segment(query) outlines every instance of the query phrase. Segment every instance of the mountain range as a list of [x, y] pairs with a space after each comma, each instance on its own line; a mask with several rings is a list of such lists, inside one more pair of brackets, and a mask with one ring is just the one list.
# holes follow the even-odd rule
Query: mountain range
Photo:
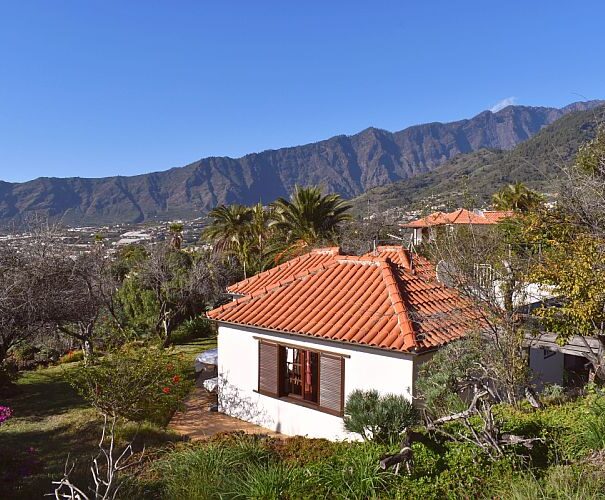
[[[472, 118], [448, 123], [430, 123], [409, 127], [396, 133], [371, 127], [351, 136], [340, 135], [315, 143], [250, 154], [241, 158], [217, 157], [205, 158], [183, 167], [131, 177], [81, 178], [40, 178], [24, 183], [0, 182], [0, 224], [19, 223], [30, 213], [42, 213], [71, 225], [98, 224], [197, 217], [221, 203], [241, 203], [270, 202], [280, 196], [287, 196], [295, 185], [319, 184], [348, 198], [357, 196], [371, 189], [396, 183], [424, 179], [463, 157], [471, 171], [475, 162], [483, 168], [485, 149], [502, 155], [533, 137], [549, 125], [571, 113], [591, 111], [605, 101], [575, 102], [563, 108], [509, 106], [497, 112], [485, 111]], [[476, 157], [465, 157], [477, 153]]]
[[598, 128], [605, 122], [605, 105], [591, 109], [569, 113], [542, 129], [539, 133], [510, 150], [483, 149], [470, 153], [459, 155], [430, 172], [418, 175], [411, 178], [371, 189], [352, 200], [355, 212], [360, 215], [380, 212], [397, 207], [431, 211], [437, 208], [449, 210], [464, 206], [471, 208], [482, 208], [489, 202], [492, 194], [508, 183], [522, 182], [532, 189], [554, 196], [561, 191], [561, 180], [566, 176], [565, 169], [572, 164], [579, 147], [596, 136]]

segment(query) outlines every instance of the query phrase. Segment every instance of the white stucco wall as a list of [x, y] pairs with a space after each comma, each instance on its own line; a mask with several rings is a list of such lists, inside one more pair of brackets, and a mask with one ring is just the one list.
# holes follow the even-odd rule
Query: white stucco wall
[[218, 337], [219, 361], [219, 410], [233, 416], [288, 435], [298, 435], [336, 440], [359, 438], [344, 431], [342, 418], [308, 408], [283, 400], [261, 395], [256, 392], [258, 383], [258, 338], [281, 342], [296, 346], [349, 356], [345, 360], [345, 397], [355, 389], [375, 389], [382, 393], [402, 394], [411, 399], [415, 364], [419, 361], [416, 356], [403, 353], [378, 350], [356, 345], [343, 344], [295, 335], [281, 334], [237, 326], [220, 325]]
[[544, 385], [551, 384], [555, 384], [563, 386], [564, 380], [564, 354], [539, 348], [529, 348], [529, 365], [533, 373], [534, 381], [540, 390]]

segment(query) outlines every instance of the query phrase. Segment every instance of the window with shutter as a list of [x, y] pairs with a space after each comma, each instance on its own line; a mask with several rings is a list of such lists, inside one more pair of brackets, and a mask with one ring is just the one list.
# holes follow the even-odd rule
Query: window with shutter
[[304, 349], [297, 346], [283, 345], [265, 341], [259, 339], [259, 357], [258, 392], [264, 395], [281, 398], [290, 402], [296, 403], [339, 416], [343, 415], [344, 397], [344, 357], [322, 352]]
[[279, 345], [263, 341], [259, 341], [259, 374], [258, 389], [261, 394], [272, 396], [279, 396], [279, 357]]
[[343, 413], [344, 388], [344, 359], [338, 356], [334, 356], [322, 353], [320, 357], [320, 372], [319, 403], [321, 408], [340, 415]]

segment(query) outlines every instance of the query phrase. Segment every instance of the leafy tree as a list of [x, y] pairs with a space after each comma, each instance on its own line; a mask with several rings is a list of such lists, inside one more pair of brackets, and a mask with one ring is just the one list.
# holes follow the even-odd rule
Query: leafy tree
[[[109, 323], [115, 323], [119, 318], [117, 314], [115, 298], [119, 286], [112, 272], [110, 260], [102, 245], [96, 245], [91, 252], [72, 257], [66, 248], [57, 247], [47, 264], [47, 279], [51, 280], [53, 293], [48, 295], [42, 303], [45, 307], [44, 319], [65, 335], [77, 340], [81, 345], [87, 363], [94, 353], [94, 343], [100, 340], [107, 340], [114, 333], [111, 328], [107, 328]], [[121, 323], [117, 322], [118, 327], [122, 327]], [[108, 321], [111, 316], [114, 321]]]
[[584, 339], [591, 336], [599, 341], [599, 349], [597, 353], [589, 349], [586, 355], [593, 368], [591, 375], [605, 381], [605, 264], [605, 170], [605, 131], [601, 130], [595, 139], [580, 148], [575, 165], [569, 170], [561, 188], [564, 193], [557, 207], [543, 209], [524, 217], [526, 238], [539, 242], [541, 246], [541, 260], [533, 267], [532, 278], [536, 281], [547, 285], [556, 299], [555, 307], [544, 307], [537, 310], [536, 314], [542, 321], [546, 329], [557, 334], [559, 342], [564, 343], [574, 336]]
[[[172, 332], [179, 324], [200, 314], [208, 307], [213, 305], [221, 296], [229, 280], [229, 272], [214, 255], [207, 253], [193, 254], [176, 250], [168, 245], [156, 245], [150, 249], [148, 257], [137, 265], [121, 297], [124, 302], [124, 310], [131, 316], [127, 319], [134, 325], [142, 326], [153, 324], [153, 329], [166, 347], [170, 344]], [[151, 316], [144, 317], [151, 312]]]
[[526, 212], [536, 208], [544, 201], [542, 196], [538, 193], [529, 189], [521, 182], [517, 182], [513, 184], [509, 184], [496, 193], [492, 197], [492, 202], [496, 210], [512, 210], [522, 212]]
[[518, 221], [514, 219], [494, 226], [482, 227], [469, 225], [438, 233], [436, 241], [424, 248], [431, 260], [436, 263], [438, 279], [448, 286], [457, 289], [460, 294], [475, 305], [477, 330], [481, 332], [486, 341], [495, 346], [493, 352], [498, 358], [491, 361], [499, 367], [492, 375], [501, 389], [492, 396], [499, 402], [515, 403], [524, 398], [530, 383], [523, 345], [525, 334], [534, 330], [528, 314], [532, 299], [528, 276], [538, 254], [533, 246], [525, 244]]
[[285, 236], [285, 243], [297, 245], [301, 249], [309, 248], [323, 240], [334, 242], [339, 224], [350, 219], [348, 212], [352, 207], [337, 194], [323, 195], [320, 188], [316, 186], [306, 187], [297, 186], [289, 199], [280, 198], [273, 203], [275, 213], [273, 222], [271, 224], [278, 232]]

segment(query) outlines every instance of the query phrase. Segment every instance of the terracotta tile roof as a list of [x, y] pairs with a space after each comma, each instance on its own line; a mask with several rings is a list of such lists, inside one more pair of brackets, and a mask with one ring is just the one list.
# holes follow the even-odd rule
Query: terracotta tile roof
[[365, 256], [375, 256], [388, 257], [393, 263], [426, 279], [431, 280], [436, 280], [435, 268], [429, 260], [422, 256], [416, 253], [412, 253], [407, 249], [400, 245], [379, 246], [376, 248], [376, 252], [371, 252]]
[[421, 219], [416, 220], [406, 224], [402, 224], [401, 227], [412, 228], [418, 228], [449, 224], [475, 224], [480, 225], [491, 224], [495, 224], [506, 218], [514, 215], [514, 212], [508, 211], [471, 211], [464, 209], [459, 209], [451, 213], [437, 212], [431, 214]]
[[327, 247], [312, 250], [311, 252], [301, 255], [275, 267], [232, 285], [227, 288], [228, 292], [239, 295], [247, 295], [264, 288], [277, 284], [281, 281], [297, 274], [304, 270], [314, 270], [318, 268], [322, 265], [333, 260], [335, 256], [340, 255], [340, 247]]
[[427, 350], [458, 338], [481, 324], [479, 311], [455, 292], [435, 282], [431, 282], [416, 274], [410, 273], [384, 256], [367, 256], [361, 257], [337, 256], [312, 270], [307, 269], [264, 288], [259, 288], [250, 294], [209, 312], [208, 316], [214, 320], [353, 343], [406, 352]]

